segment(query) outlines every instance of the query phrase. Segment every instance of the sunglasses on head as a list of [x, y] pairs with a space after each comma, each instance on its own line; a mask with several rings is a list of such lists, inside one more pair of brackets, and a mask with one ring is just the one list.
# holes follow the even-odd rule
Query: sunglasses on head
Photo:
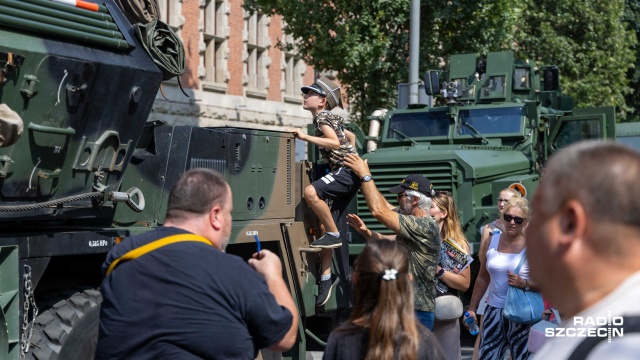
[[521, 224], [523, 223], [525, 219], [521, 217], [509, 215], [510, 214], [505, 214], [504, 213], [503, 218], [507, 223], [509, 223], [513, 220], [517, 224]]

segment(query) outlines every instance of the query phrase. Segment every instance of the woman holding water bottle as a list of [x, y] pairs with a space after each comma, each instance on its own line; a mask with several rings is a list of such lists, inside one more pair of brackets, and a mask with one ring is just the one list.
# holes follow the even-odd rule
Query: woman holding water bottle
[[[504, 223], [502, 218], [507, 202], [513, 197], [522, 197], [522, 193], [514, 188], [508, 187], [501, 190], [496, 201], [499, 213], [499, 217], [490, 223], [481, 228], [481, 232], [480, 249], [482, 249], [486, 243], [490, 242], [491, 237], [497, 233], [501, 233], [504, 229]], [[485, 311], [487, 294], [485, 293], [481, 300], [476, 313], [477, 319], [477, 324], [479, 328], [479, 333], [482, 333], [482, 317]], [[478, 336], [474, 345], [474, 350], [472, 360], [478, 360], [478, 355], [481, 336]], [[485, 253], [481, 252], [478, 254], [481, 266], [486, 263]]]
[[468, 329], [471, 334], [475, 336], [479, 334], [479, 329], [478, 325], [473, 317], [471, 317], [468, 311], [464, 311], [464, 320]]
[[[486, 263], [482, 265], [475, 283], [474, 291], [468, 311], [469, 317], [465, 317], [465, 326], [469, 327], [470, 318], [476, 320], [475, 312], [484, 293], [488, 288], [487, 305], [483, 321], [483, 329], [479, 352], [479, 359], [502, 359], [508, 345], [513, 360], [519, 360], [528, 359], [530, 355], [527, 348], [528, 333], [530, 329], [530, 325], [513, 322], [503, 317], [502, 311], [504, 307], [509, 286], [519, 287], [528, 291], [535, 286], [529, 278], [529, 267], [525, 257], [526, 253], [524, 232], [530, 212], [529, 204], [527, 199], [513, 197], [507, 202], [503, 216], [505, 231], [493, 235], [490, 240], [479, 250], [486, 256]], [[524, 262], [518, 274], [513, 273], [523, 258]]]

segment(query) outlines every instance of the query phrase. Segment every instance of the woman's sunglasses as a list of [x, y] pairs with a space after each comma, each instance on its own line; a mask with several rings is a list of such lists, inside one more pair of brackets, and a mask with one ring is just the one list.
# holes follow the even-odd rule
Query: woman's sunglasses
[[513, 220], [517, 224], [521, 224], [523, 223], [525, 219], [521, 217], [509, 215], [510, 214], [505, 214], [504, 213], [503, 218], [507, 223], [509, 223]]

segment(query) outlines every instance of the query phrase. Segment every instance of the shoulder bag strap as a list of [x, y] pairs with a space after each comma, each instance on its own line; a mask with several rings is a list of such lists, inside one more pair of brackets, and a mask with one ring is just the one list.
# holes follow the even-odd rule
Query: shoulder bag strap
[[518, 265], [514, 271], [514, 274], [518, 274], [520, 270], [522, 265], [523, 265], [524, 261], [526, 258], [526, 249], [525, 249], [522, 256], [520, 261]]
[[[568, 360], [579, 360], [586, 359], [590, 352], [601, 342], [608, 337], [589, 337], [582, 341], [569, 356]], [[622, 329], [625, 335], [629, 333], [636, 333], [640, 332], [640, 316], [623, 316], [623, 326], [611, 326], [613, 327]]]
[[497, 233], [493, 233], [490, 238], [490, 242], [488, 250], [492, 248], [494, 248], [497, 252], [497, 250], [499, 246], [500, 234], [499, 232]]
[[121, 257], [113, 261], [109, 266], [106, 272], [106, 276], [109, 276], [110, 274], [121, 261], [128, 261], [133, 260], [157, 249], [173, 243], [184, 242], [190, 241], [191, 242], [201, 242], [213, 246], [213, 244], [207, 239], [202, 236], [193, 234], [180, 234], [159, 239], [138, 248], [132, 250], [128, 252]]

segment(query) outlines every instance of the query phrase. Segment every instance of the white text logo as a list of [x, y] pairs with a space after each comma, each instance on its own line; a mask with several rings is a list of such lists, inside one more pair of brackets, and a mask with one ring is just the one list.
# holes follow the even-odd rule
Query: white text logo
[[573, 317], [573, 327], [567, 327], [545, 328], [545, 337], [579, 337], [583, 338], [592, 337], [598, 337], [607, 338], [609, 343], [613, 337], [623, 337], [623, 331], [622, 327], [623, 323], [623, 317], [619, 316], [612, 316], [610, 311], [607, 316], [591, 317]]

